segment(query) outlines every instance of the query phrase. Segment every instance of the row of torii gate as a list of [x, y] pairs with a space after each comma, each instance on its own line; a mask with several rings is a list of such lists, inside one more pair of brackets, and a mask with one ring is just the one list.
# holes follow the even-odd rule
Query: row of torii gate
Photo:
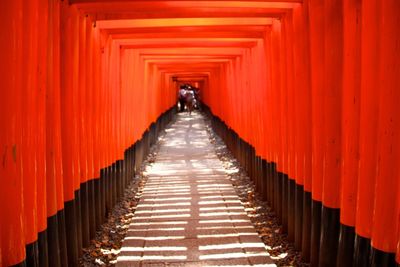
[[400, 264], [400, 118], [398, 110], [400, 102], [400, 2], [396, 0], [287, 0], [221, 1], [40, 0], [0, 2], [0, 80], [2, 84], [0, 92], [0, 266], [32, 264], [41, 266], [76, 265], [82, 248], [87, 245], [109, 210], [115, 203], [161, 129], [173, 116], [179, 82], [193, 82], [202, 89], [202, 99], [214, 116], [220, 130], [230, 140], [241, 140], [230, 144], [231, 149], [238, 149], [235, 144], [245, 144], [239, 150], [253, 165], [250, 169], [257, 170], [256, 161], [269, 167], [271, 176], [253, 175], [259, 189], [275, 208], [291, 240], [313, 266], [392, 266]]

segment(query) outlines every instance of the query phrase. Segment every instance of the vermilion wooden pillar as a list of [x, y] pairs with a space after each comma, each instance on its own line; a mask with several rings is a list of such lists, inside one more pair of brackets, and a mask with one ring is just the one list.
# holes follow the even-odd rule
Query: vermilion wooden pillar
[[93, 82], [92, 104], [93, 112], [93, 117], [92, 121], [93, 125], [93, 142], [92, 146], [93, 154], [93, 171], [95, 180], [94, 181], [94, 191], [95, 213], [95, 217], [96, 229], [98, 229], [102, 221], [102, 188], [101, 186], [102, 182], [100, 178], [100, 171], [102, 167], [102, 159], [100, 151], [102, 151], [101, 136], [100, 129], [101, 125], [101, 103], [100, 98], [101, 94], [100, 81], [101, 65], [100, 67], [101, 51], [100, 44], [99, 42], [100, 38], [100, 34], [99, 29], [95, 27], [93, 22], [92, 27], [92, 36], [93, 46], [91, 51], [92, 55], [91, 65], [93, 66], [93, 72], [92, 76]]
[[344, 51], [343, 65], [342, 126], [342, 149], [341, 192], [340, 206], [341, 210], [340, 223], [341, 221], [337, 265], [339, 266], [347, 266], [352, 265], [353, 259], [355, 232], [355, 219], [357, 200], [357, 185], [359, 177], [359, 155], [360, 103], [361, 65], [361, 1], [357, 0], [343, 1], [344, 20], [343, 23], [344, 35], [343, 39]]
[[271, 100], [270, 109], [271, 144], [271, 159], [270, 170], [272, 198], [272, 207], [276, 212], [279, 217], [281, 207], [279, 199], [280, 194], [278, 188], [279, 182], [277, 172], [277, 168], [279, 163], [280, 157], [280, 149], [278, 135], [280, 130], [279, 127], [278, 113], [280, 97], [280, 82], [279, 75], [280, 77], [278, 60], [279, 56], [278, 48], [276, 46], [274, 38], [276, 38], [276, 32], [275, 34], [271, 28], [271, 51], [270, 84], [271, 82], [270, 92], [269, 96]]
[[61, 250], [65, 250], [65, 246], [60, 246], [64, 241], [65, 235], [60, 237], [59, 232], [59, 225], [58, 212], [57, 194], [61, 194], [57, 189], [57, 179], [61, 179], [61, 148], [60, 121], [59, 78], [59, 67], [53, 63], [60, 62], [53, 59], [59, 56], [54, 53], [59, 51], [54, 48], [60, 44], [54, 36], [60, 32], [53, 28], [57, 28], [56, 20], [53, 17], [59, 15], [55, 8], [54, 1], [48, 1], [48, 18], [47, 29], [48, 35], [46, 49], [47, 54], [46, 75], [47, 80], [46, 85], [46, 101], [45, 105], [46, 119], [46, 183], [47, 223], [48, 251], [48, 258], [49, 266], [57, 266], [61, 265]]
[[273, 98], [272, 97], [273, 107], [273, 116], [272, 121], [274, 125], [272, 129], [274, 134], [275, 146], [274, 144], [276, 156], [272, 159], [276, 165], [274, 173], [275, 194], [274, 195], [275, 208], [278, 218], [282, 219], [282, 197], [285, 195], [282, 191], [284, 181], [282, 176], [284, 165], [283, 141], [282, 138], [282, 123], [284, 116], [281, 112], [281, 99], [285, 96], [283, 93], [281, 66], [282, 62], [281, 57], [281, 49], [282, 25], [280, 21], [274, 19], [271, 29], [271, 44], [272, 48], [271, 55], [271, 75]]
[[296, 39], [294, 47], [296, 56], [294, 57], [296, 82], [297, 86], [296, 91], [296, 96], [298, 104], [296, 107], [298, 115], [296, 126], [296, 131], [300, 141], [296, 143], [298, 157], [297, 170], [295, 200], [296, 198], [296, 222], [295, 231], [296, 235], [295, 242], [296, 246], [301, 249], [305, 258], [309, 260], [310, 248], [311, 212], [311, 196], [312, 178], [311, 163], [312, 157], [311, 152], [312, 148], [311, 137], [311, 129], [312, 125], [311, 112], [310, 62], [309, 19], [308, 1], [304, 1], [302, 5], [294, 6], [293, 13], [294, 32], [296, 35]]
[[21, 52], [25, 62], [22, 66], [22, 75], [25, 77], [23, 87], [22, 111], [24, 115], [23, 117], [22, 140], [22, 173], [23, 183], [26, 188], [30, 188], [30, 190], [24, 190], [25, 233], [26, 241], [26, 264], [33, 266], [39, 266], [38, 233], [37, 198], [37, 178], [35, 164], [36, 166], [36, 131], [38, 114], [36, 112], [36, 99], [38, 95], [37, 71], [38, 57], [37, 59], [38, 34], [38, 30], [36, 26], [38, 22], [39, 11], [38, 9], [39, 1], [30, 1], [24, 5], [24, 28], [29, 29], [23, 36], [23, 49]]
[[88, 120], [87, 109], [89, 108], [86, 101], [88, 88], [86, 86], [86, 81], [89, 79], [87, 71], [88, 66], [87, 61], [86, 44], [87, 40], [86, 39], [87, 35], [86, 30], [87, 22], [87, 18], [80, 14], [78, 14], [78, 65], [77, 64], [78, 72], [78, 88], [77, 103], [79, 108], [77, 120], [79, 147], [78, 146], [79, 160], [79, 191], [81, 207], [80, 214], [81, 218], [82, 240], [82, 246], [85, 247], [89, 245], [90, 237], [89, 212], [89, 206], [88, 193], [89, 189], [88, 184], [88, 161], [87, 163], [88, 145], [87, 138], [89, 137], [87, 132], [88, 124]]
[[86, 75], [87, 75], [85, 87], [86, 87], [86, 97], [85, 101], [87, 118], [85, 122], [87, 135], [86, 141], [87, 149], [87, 166], [88, 188], [89, 234], [91, 240], [95, 236], [96, 228], [96, 219], [95, 188], [95, 179], [99, 177], [95, 175], [94, 164], [94, 151], [95, 139], [94, 130], [95, 126], [94, 121], [96, 101], [94, 87], [94, 63], [93, 56], [95, 51], [93, 43], [94, 43], [93, 24], [92, 20], [89, 17], [85, 20], [86, 24], [86, 45], [85, 49], [86, 59]]
[[325, 165], [323, 169], [322, 215], [321, 230], [321, 238], [319, 262], [319, 266], [336, 266], [337, 254], [339, 235], [339, 227], [341, 172], [342, 143], [341, 138], [342, 99], [343, 63], [343, 0], [333, 0], [325, 3], [324, 13], [325, 17], [324, 23], [325, 37], [325, 61], [324, 78], [325, 82], [324, 86], [325, 90], [324, 99], [324, 133], [325, 137], [323, 154]]
[[292, 95], [294, 110], [293, 119], [295, 145], [294, 146], [294, 153], [295, 167], [293, 177], [295, 181], [294, 188], [294, 244], [297, 249], [301, 250], [302, 236], [303, 208], [304, 175], [304, 148], [305, 141], [303, 134], [304, 128], [307, 128], [307, 125], [302, 125], [305, 121], [303, 117], [304, 109], [306, 108], [303, 103], [306, 96], [305, 91], [305, 86], [304, 63], [304, 59], [302, 46], [304, 35], [302, 31], [303, 26], [301, 5], [297, 4], [293, 10], [292, 14], [293, 54], [293, 58], [294, 88], [292, 92], [293, 96]]
[[293, 65], [294, 61], [293, 52], [293, 31], [292, 12], [287, 12], [284, 22], [284, 31], [286, 35], [285, 41], [286, 39], [287, 63], [287, 85], [288, 93], [287, 91], [288, 103], [288, 163], [289, 161], [288, 170], [288, 176], [289, 178], [287, 190], [288, 207], [288, 236], [289, 240], [294, 241], [295, 237], [295, 199], [296, 158], [296, 137], [295, 128], [296, 104], [294, 91], [295, 89], [294, 70]]
[[[272, 119], [273, 115], [273, 101], [274, 101], [272, 93], [273, 87], [276, 83], [274, 80], [272, 68], [273, 68], [272, 43], [272, 33], [271, 28], [267, 28], [264, 39], [265, 47], [266, 74], [267, 75], [265, 93], [265, 109], [263, 121], [264, 121], [263, 126], [265, 129], [265, 142], [266, 164], [266, 174], [264, 179], [266, 180], [266, 198], [271, 206], [272, 207], [275, 203], [274, 199], [273, 182], [272, 169], [274, 157], [274, 140]], [[240, 95], [240, 91], [238, 91], [235, 96], [235, 98], [241, 98], [237, 95]]]
[[[295, 124], [296, 132], [296, 159], [297, 157], [296, 172], [295, 201], [295, 244], [298, 249], [302, 249], [303, 239], [307, 251], [309, 246], [308, 238], [303, 238], [303, 226], [310, 226], [311, 204], [307, 198], [304, 198], [305, 190], [310, 191], [311, 189], [311, 100], [310, 77], [309, 54], [308, 13], [308, 2], [306, 1], [301, 5], [297, 5], [293, 8], [294, 60], [294, 65], [295, 81], [296, 87], [294, 93], [296, 101], [295, 109], [296, 111], [296, 120]], [[309, 235], [309, 230], [304, 228], [306, 235]]]
[[319, 262], [319, 250], [320, 244], [321, 222], [323, 171], [324, 131], [324, 114], [323, 110], [324, 106], [324, 94], [325, 90], [324, 83], [324, 70], [325, 66], [324, 43], [324, 0], [309, 0], [309, 21], [310, 43], [311, 84], [312, 123], [312, 200], [311, 207], [312, 205], [311, 239], [310, 262], [311, 266], [318, 266]]
[[62, 162], [63, 172], [63, 188], [64, 198], [67, 244], [68, 260], [68, 264], [73, 265], [77, 265], [78, 257], [78, 242], [77, 217], [75, 207], [75, 188], [74, 184], [75, 176], [78, 172], [74, 163], [74, 158], [76, 155], [74, 148], [74, 127], [73, 123], [74, 119], [74, 102], [72, 78], [73, 76], [73, 40], [75, 40], [73, 33], [72, 21], [73, 19], [71, 8], [66, 2], [61, 2], [61, 9], [60, 32], [60, 74], [61, 72], [60, 81], [61, 117]]
[[66, 228], [65, 221], [64, 198], [63, 182], [62, 161], [61, 119], [60, 78], [60, 6], [60, 2], [56, 0], [49, 0], [49, 36], [48, 59], [48, 77], [52, 77], [51, 83], [48, 86], [50, 96], [48, 98], [46, 114], [50, 117], [48, 122], [53, 125], [53, 129], [45, 128], [52, 133], [46, 132], [47, 141], [46, 146], [49, 147], [48, 152], [46, 160], [50, 158], [54, 165], [53, 172], [48, 171], [49, 175], [53, 176], [55, 180], [56, 194], [58, 237], [59, 244], [60, 262], [62, 266], [68, 265]]
[[379, 53], [379, 69], [377, 74], [379, 78], [378, 91], [375, 89], [379, 97], [378, 147], [377, 175], [375, 183], [375, 195], [373, 221], [372, 236], [372, 241], [371, 266], [395, 266], [395, 255], [397, 248], [399, 225], [400, 204], [397, 197], [400, 192], [400, 167], [398, 163], [400, 159], [400, 118], [397, 114], [400, 103], [400, 64], [400, 58], [394, 55], [399, 53], [400, 36], [398, 34], [398, 26], [400, 23], [400, 17], [397, 15], [400, 10], [400, 2], [392, 0], [380, 2]]
[[83, 108], [80, 104], [80, 82], [79, 78], [80, 70], [79, 66], [80, 62], [80, 13], [74, 5], [71, 9], [71, 32], [70, 38], [72, 38], [71, 43], [71, 68], [72, 66], [71, 75], [72, 81], [71, 85], [72, 95], [72, 105], [71, 107], [73, 116], [72, 125], [72, 136], [73, 154], [74, 156], [72, 161], [73, 167], [73, 182], [75, 205], [75, 213], [77, 218], [76, 223], [77, 227], [78, 255], [82, 255], [83, 240], [82, 221], [82, 201], [80, 191], [81, 175], [83, 175], [81, 168], [81, 160], [82, 156], [80, 152], [80, 145], [84, 140], [80, 140], [80, 127], [81, 109]]
[[[288, 231], [288, 199], [287, 197], [288, 187], [289, 159], [288, 138], [289, 133], [288, 128], [289, 127], [288, 116], [281, 116], [281, 126], [282, 158], [283, 162], [282, 173], [282, 199], [281, 197], [282, 205], [282, 212], [281, 221], [284, 233]], [[280, 114], [288, 114], [288, 85], [289, 83], [287, 79], [287, 59], [286, 44], [287, 44], [285, 32], [285, 23], [281, 23], [281, 49], [280, 53], [281, 65], [280, 63], [281, 71], [281, 107]]]
[[0, 64], [0, 75], [2, 83], [2, 90], [0, 90], [0, 124], [2, 128], [0, 132], [0, 148], [2, 155], [2, 163], [0, 167], [1, 186], [0, 203], [1, 220], [0, 231], [1, 241], [0, 245], [2, 264], [6, 266], [13, 265], [17, 265], [23, 262], [25, 258], [25, 243], [23, 201], [23, 181], [21, 175], [21, 161], [22, 151], [21, 140], [22, 93], [22, 55], [23, 19], [22, 15], [23, 5], [22, 1], [4, 1], [0, 3], [0, 18], [2, 29], [0, 32], [0, 52], [2, 60], [2, 64]]
[[37, 145], [35, 151], [36, 151], [37, 177], [38, 225], [39, 237], [38, 235], [39, 247], [39, 264], [42, 266], [48, 266], [48, 243], [47, 222], [47, 197], [46, 180], [46, 99], [47, 77], [47, 55], [48, 33], [48, 0], [39, 0], [39, 11], [38, 30], [40, 33], [38, 36], [38, 45], [37, 53], [38, 57], [37, 74], [38, 90], [36, 100], [36, 113], [37, 111], [36, 131]]

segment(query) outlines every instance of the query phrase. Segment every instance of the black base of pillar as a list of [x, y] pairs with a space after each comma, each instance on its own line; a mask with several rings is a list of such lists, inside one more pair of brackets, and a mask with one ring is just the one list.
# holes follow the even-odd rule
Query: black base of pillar
[[337, 260], [338, 244], [340, 228], [340, 209], [330, 208], [322, 206], [321, 221], [321, 235], [319, 259], [319, 266], [330, 267], [336, 267]]
[[88, 189], [88, 184], [89, 183], [85, 182], [80, 184], [80, 191], [79, 189], [81, 207], [80, 212], [81, 219], [82, 243], [82, 247], [87, 247], [90, 243], [90, 235], [89, 220]]
[[287, 193], [289, 189], [289, 179], [287, 174], [282, 173], [281, 175], [282, 183], [282, 200], [281, 198], [282, 204], [282, 224], [283, 232], [287, 233], [288, 231], [288, 198]]
[[65, 202], [65, 226], [66, 231], [67, 243], [68, 266], [77, 266], [78, 264], [78, 249], [79, 251], [78, 244], [77, 219], [75, 209], [75, 200], [70, 200], [72, 201]]
[[67, 245], [66, 231], [65, 216], [65, 212], [64, 210], [60, 210], [57, 214], [58, 224], [59, 243], [60, 253], [60, 263], [62, 267], [67, 267], [68, 265]]
[[282, 203], [282, 197], [285, 195], [283, 189], [283, 178], [280, 172], [276, 172], [275, 174], [277, 182], [277, 200], [276, 198], [277, 203], [276, 207], [277, 207], [276, 213], [277, 213], [278, 220], [282, 225], [282, 212], [283, 208]]
[[389, 253], [376, 249], [372, 247], [371, 251], [370, 262], [370, 266], [373, 267], [396, 267], [395, 253]]
[[118, 193], [117, 187], [118, 189], [117, 182], [117, 166], [115, 162], [114, 162], [111, 167], [111, 188], [112, 192], [111, 197], [111, 206], [110, 213], [117, 202], [117, 191]]
[[81, 205], [80, 190], [76, 190], [74, 196], [75, 194], [75, 199], [74, 204], [75, 202], [76, 223], [77, 236], [78, 254], [78, 256], [81, 256], [82, 254], [83, 243], [82, 238], [82, 218], [81, 209], [82, 209]]
[[117, 194], [117, 203], [121, 197], [123, 193], [123, 171], [122, 166], [123, 168], [123, 162], [122, 160], [118, 160], [116, 163], [116, 176]]
[[311, 202], [312, 204], [311, 193], [312, 192], [308, 192], [304, 191], [303, 198], [303, 214], [302, 235], [302, 251], [301, 251], [304, 261], [308, 262], [310, 261], [311, 245], [311, 237], [312, 213]]
[[269, 172], [270, 186], [270, 192], [271, 198], [270, 205], [275, 212], [276, 210], [276, 206], [275, 208], [276, 202], [275, 194], [276, 186], [275, 182], [276, 184], [275, 178], [273, 174], [273, 162], [270, 162], [269, 165]]
[[32, 243], [27, 245], [26, 246], [26, 259], [25, 261], [27, 266], [30, 266], [35, 267], [39, 266], [39, 255], [38, 242], [36, 241]]
[[303, 193], [304, 195], [303, 185], [296, 184], [295, 187], [295, 240], [294, 244], [296, 249], [301, 250], [302, 248], [302, 243], [303, 223]]
[[295, 239], [295, 190], [296, 184], [294, 179], [289, 179], [288, 190], [288, 237], [289, 241], [293, 242]]
[[263, 158], [261, 165], [262, 163], [261, 177], [262, 181], [261, 183], [262, 187], [260, 192], [263, 200], [267, 200], [268, 189], [267, 188], [267, 164], [268, 164], [266, 160], [264, 159]]
[[89, 231], [90, 231], [89, 235], [90, 239], [93, 239], [95, 237], [96, 229], [96, 212], [95, 199], [94, 184], [95, 180], [93, 179], [88, 181], [88, 200], [89, 206], [88, 204], [89, 210]]
[[106, 214], [106, 204], [107, 200], [106, 187], [107, 183], [106, 182], [107, 177], [106, 172], [106, 168], [104, 168], [100, 170], [100, 191], [101, 211], [101, 224], [106, 221], [105, 220], [107, 215]]
[[106, 206], [105, 214], [106, 218], [105, 219], [106, 221], [112, 209], [112, 166], [110, 166], [106, 168], [105, 175], [105, 181], [106, 189], [105, 193], [106, 199]]
[[95, 229], [97, 230], [99, 229], [102, 222], [102, 214], [101, 209], [102, 209], [101, 190], [101, 180], [99, 177], [98, 179], [94, 179], [94, 192], [95, 218], [96, 216], [95, 223], [96, 221]]
[[337, 266], [351, 266], [353, 263], [354, 250], [355, 228], [341, 224], [340, 227], [339, 243], [338, 250], [337, 262]]
[[313, 267], [318, 267], [319, 265], [320, 240], [321, 230], [321, 218], [322, 204], [320, 201], [312, 200], [311, 205], [311, 217], [312, 221], [311, 226], [311, 241], [310, 262], [310, 266]]
[[58, 226], [58, 221], [57, 214], [47, 218], [47, 222], [48, 226], [47, 225], [48, 243], [48, 258], [49, 266], [59, 266], [61, 265], [60, 256], [59, 237]]
[[274, 206], [275, 212], [278, 218], [280, 218], [281, 214], [281, 210], [282, 206], [281, 201], [281, 197], [282, 195], [280, 189], [280, 178], [277, 171], [276, 167], [277, 167], [275, 162], [274, 165], [273, 173], [274, 187]]
[[49, 266], [48, 257], [49, 257], [48, 250], [48, 241], [47, 230], [43, 230], [45, 231], [39, 232], [38, 237], [39, 258], [39, 266], [43, 267], [47, 267]]
[[353, 266], [356, 267], [362, 267], [367, 266], [369, 265], [370, 257], [371, 246], [370, 243], [371, 239], [365, 238], [356, 234], [355, 239], [354, 249], [354, 253]]

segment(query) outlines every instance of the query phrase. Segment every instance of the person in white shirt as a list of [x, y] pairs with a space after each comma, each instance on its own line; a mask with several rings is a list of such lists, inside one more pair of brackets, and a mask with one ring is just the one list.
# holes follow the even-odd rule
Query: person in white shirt
[[185, 108], [186, 96], [186, 92], [187, 94], [185, 87], [185, 85], [181, 85], [180, 88], [178, 95], [178, 98], [180, 106], [180, 112], [183, 112]]

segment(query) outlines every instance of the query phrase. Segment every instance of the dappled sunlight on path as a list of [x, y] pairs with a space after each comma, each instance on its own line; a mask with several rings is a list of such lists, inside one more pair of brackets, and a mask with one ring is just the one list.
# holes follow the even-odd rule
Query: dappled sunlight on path
[[117, 266], [270, 266], [274, 266], [264, 245], [251, 223], [232, 185], [222, 164], [216, 155], [213, 146], [209, 141], [202, 115], [193, 112], [191, 116], [184, 114], [178, 114], [177, 120], [167, 130], [154, 163], [146, 170], [145, 174], [148, 178], [128, 232], [119, 256]]

